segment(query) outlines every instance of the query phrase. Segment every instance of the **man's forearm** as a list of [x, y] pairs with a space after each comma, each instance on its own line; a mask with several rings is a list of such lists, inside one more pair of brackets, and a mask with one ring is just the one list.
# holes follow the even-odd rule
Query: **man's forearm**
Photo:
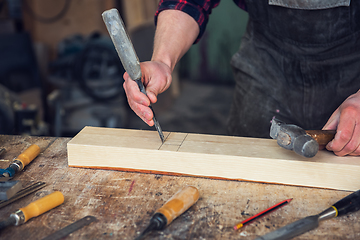
[[154, 45], [154, 49], [153, 53], [152, 60], [162, 62], [169, 66], [173, 70], [176, 64], [181, 58], [189, 49], [192, 45], [196, 39], [199, 33], [199, 27], [196, 21], [192, 17], [185, 13], [177, 10], [166, 10], [159, 13], [155, 36]]

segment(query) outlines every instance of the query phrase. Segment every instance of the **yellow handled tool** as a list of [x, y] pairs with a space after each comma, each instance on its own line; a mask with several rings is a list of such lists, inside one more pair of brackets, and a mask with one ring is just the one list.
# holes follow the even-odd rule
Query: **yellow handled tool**
[[40, 152], [40, 148], [38, 145], [34, 144], [33, 144], [29, 147], [16, 158], [13, 161], [14, 164], [16, 162], [20, 167], [19, 166], [19, 171], [20, 171], [27, 165], [36, 157], [38, 156]]
[[136, 240], [142, 239], [148, 233], [153, 230], [160, 230], [171, 223], [174, 219], [183, 213], [194, 204], [196, 203], [199, 198], [199, 193], [198, 189], [192, 186], [187, 186], [181, 189], [160, 208], [156, 212], [150, 220], [150, 223], [140, 236], [137, 237]]
[[26, 222], [30, 219], [38, 216], [58, 206], [64, 202], [64, 197], [62, 193], [58, 191], [56, 191], [46, 196], [31, 203], [25, 207], [18, 210], [10, 215], [10, 217], [6, 220], [2, 222], [0, 222], [0, 229], [2, 229], [8, 226], [13, 225], [20, 225]]
[[40, 147], [34, 144], [29, 147], [11, 162], [8, 168], [4, 169], [0, 169], [0, 177], [7, 177], [12, 178], [14, 175], [16, 173], [23, 170], [25, 166], [29, 164], [33, 159], [39, 155], [40, 151]]

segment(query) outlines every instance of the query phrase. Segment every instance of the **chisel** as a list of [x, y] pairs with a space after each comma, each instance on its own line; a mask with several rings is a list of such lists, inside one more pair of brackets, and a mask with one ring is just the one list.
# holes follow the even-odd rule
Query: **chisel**
[[[136, 82], [140, 90], [143, 94], [147, 95], [143, 84], [141, 80], [142, 75], [139, 60], [135, 51], [132, 43], [126, 30], [123, 22], [121, 18], [117, 9], [111, 9], [102, 13], [103, 21], [104, 21], [110, 36], [126, 72], [129, 74], [130, 78]], [[155, 128], [156, 128], [159, 134], [161, 141], [164, 142], [164, 136], [161, 128], [156, 118], [153, 110], [151, 105], [149, 106], [152, 111], [154, 115], [153, 119]]]
[[11, 162], [8, 168], [4, 169], [0, 169], [0, 177], [6, 178], [10, 179], [11, 178], [18, 172], [23, 170], [25, 166], [29, 164], [33, 159], [39, 155], [40, 151], [40, 147], [35, 144], [33, 144], [30, 146], [23, 152]]
[[269, 233], [254, 240], [285, 240], [293, 238], [302, 234], [318, 227], [320, 221], [326, 220], [332, 218], [345, 215], [346, 214], [360, 210], [360, 190], [358, 190], [335, 203], [335, 204], [317, 215], [309, 216]]
[[136, 238], [136, 240], [143, 239], [150, 231], [155, 230], [160, 230], [164, 228], [168, 225], [177, 217], [183, 213], [194, 204], [196, 203], [199, 198], [199, 193], [198, 189], [193, 186], [186, 186], [178, 191], [175, 195], [170, 198], [162, 207], [157, 210], [150, 220], [150, 223], [147, 228], [143, 231], [141, 235]]
[[7, 220], [0, 222], [0, 229], [2, 229], [8, 226], [13, 225], [20, 225], [26, 222], [30, 219], [38, 216], [58, 206], [64, 202], [64, 197], [62, 193], [58, 191], [56, 191], [46, 196], [31, 203], [25, 207], [18, 210], [10, 215], [10, 216]]

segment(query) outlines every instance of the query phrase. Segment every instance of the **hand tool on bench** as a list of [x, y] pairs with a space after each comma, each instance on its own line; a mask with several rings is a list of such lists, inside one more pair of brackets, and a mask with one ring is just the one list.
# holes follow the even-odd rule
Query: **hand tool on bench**
[[33, 159], [39, 155], [40, 151], [40, 147], [35, 144], [34, 144], [29, 147], [11, 162], [8, 168], [4, 169], [0, 169], [0, 178], [3, 178], [10, 179], [18, 172], [23, 170], [25, 166], [29, 164]]
[[18, 181], [1, 181], [1, 177], [0, 179], [0, 200], [8, 200], [14, 196], [17, 192], [21, 190], [22, 186], [21, 181], [17, 180]]
[[[115, 48], [126, 71], [129, 74], [130, 78], [136, 82], [140, 90], [143, 94], [147, 95], [143, 84], [141, 80], [142, 76], [139, 60], [135, 51], [132, 43], [126, 30], [123, 22], [121, 18], [117, 9], [110, 9], [102, 13], [103, 21], [104, 21], [110, 36], [114, 44]], [[160, 125], [155, 116], [152, 106], [150, 104], [149, 108], [153, 111], [154, 117], [153, 116], [154, 125], [157, 130], [159, 135], [162, 142], [164, 142], [164, 136], [161, 129]]]
[[30, 185], [24, 188], [17, 192], [14, 196], [7, 200], [0, 201], [0, 208], [4, 207], [34, 192], [44, 187], [47, 184], [44, 182], [37, 182], [35, 183]]
[[58, 191], [56, 191], [46, 196], [31, 203], [25, 207], [18, 210], [10, 215], [10, 217], [6, 220], [2, 222], [0, 222], [0, 229], [2, 229], [6, 227], [11, 225], [15, 225], [17, 226], [27, 222], [29, 220], [34, 217], [36, 217], [58, 206], [64, 202], [64, 197], [62, 193]]
[[358, 190], [335, 203], [335, 204], [324, 211], [316, 215], [310, 216], [297, 221], [265, 235], [254, 240], [287, 240], [293, 238], [302, 234], [318, 227], [320, 222], [325, 220], [337, 217], [342, 216], [349, 213], [358, 211], [360, 208], [360, 190]]
[[5, 148], [0, 148], [0, 156], [6, 151]]
[[277, 140], [278, 145], [286, 149], [291, 150], [300, 155], [309, 158], [313, 157], [317, 154], [318, 150], [323, 148], [334, 138], [336, 131], [334, 130], [305, 130], [300, 127], [296, 125], [283, 123], [281, 120], [273, 119], [270, 131], [270, 135], [272, 138]]
[[194, 204], [196, 203], [199, 198], [199, 193], [198, 189], [192, 186], [186, 186], [173, 195], [162, 207], [157, 210], [150, 220], [150, 223], [146, 229], [135, 239], [138, 240], [143, 239], [150, 231], [155, 230], [160, 230], [164, 228], [168, 225], [177, 217], [183, 213], [188, 209]]
[[80, 229], [85, 226], [86, 226], [95, 221], [97, 221], [97, 219], [93, 216], [87, 216], [65, 227], [46, 237], [41, 240], [58, 240], [62, 239], [68, 235]]

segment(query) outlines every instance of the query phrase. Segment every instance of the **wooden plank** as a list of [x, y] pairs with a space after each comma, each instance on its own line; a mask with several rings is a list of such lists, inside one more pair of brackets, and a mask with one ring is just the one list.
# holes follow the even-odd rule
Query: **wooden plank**
[[278, 146], [275, 140], [269, 139], [247, 138], [211, 135], [165, 132], [166, 142], [162, 144], [156, 131], [149, 131], [90, 127], [86, 127], [67, 144], [69, 166], [76, 167], [97, 168], [181, 175], [188, 175], [202, 177], [252, 181], [334, 189], [355, 191], [360, 188], [360, 162], [358, 157], [339, 157], [328, 151], [320, 151], [314, 158], [308, 159], [297, 155], [293, 152], [284, 149]]

